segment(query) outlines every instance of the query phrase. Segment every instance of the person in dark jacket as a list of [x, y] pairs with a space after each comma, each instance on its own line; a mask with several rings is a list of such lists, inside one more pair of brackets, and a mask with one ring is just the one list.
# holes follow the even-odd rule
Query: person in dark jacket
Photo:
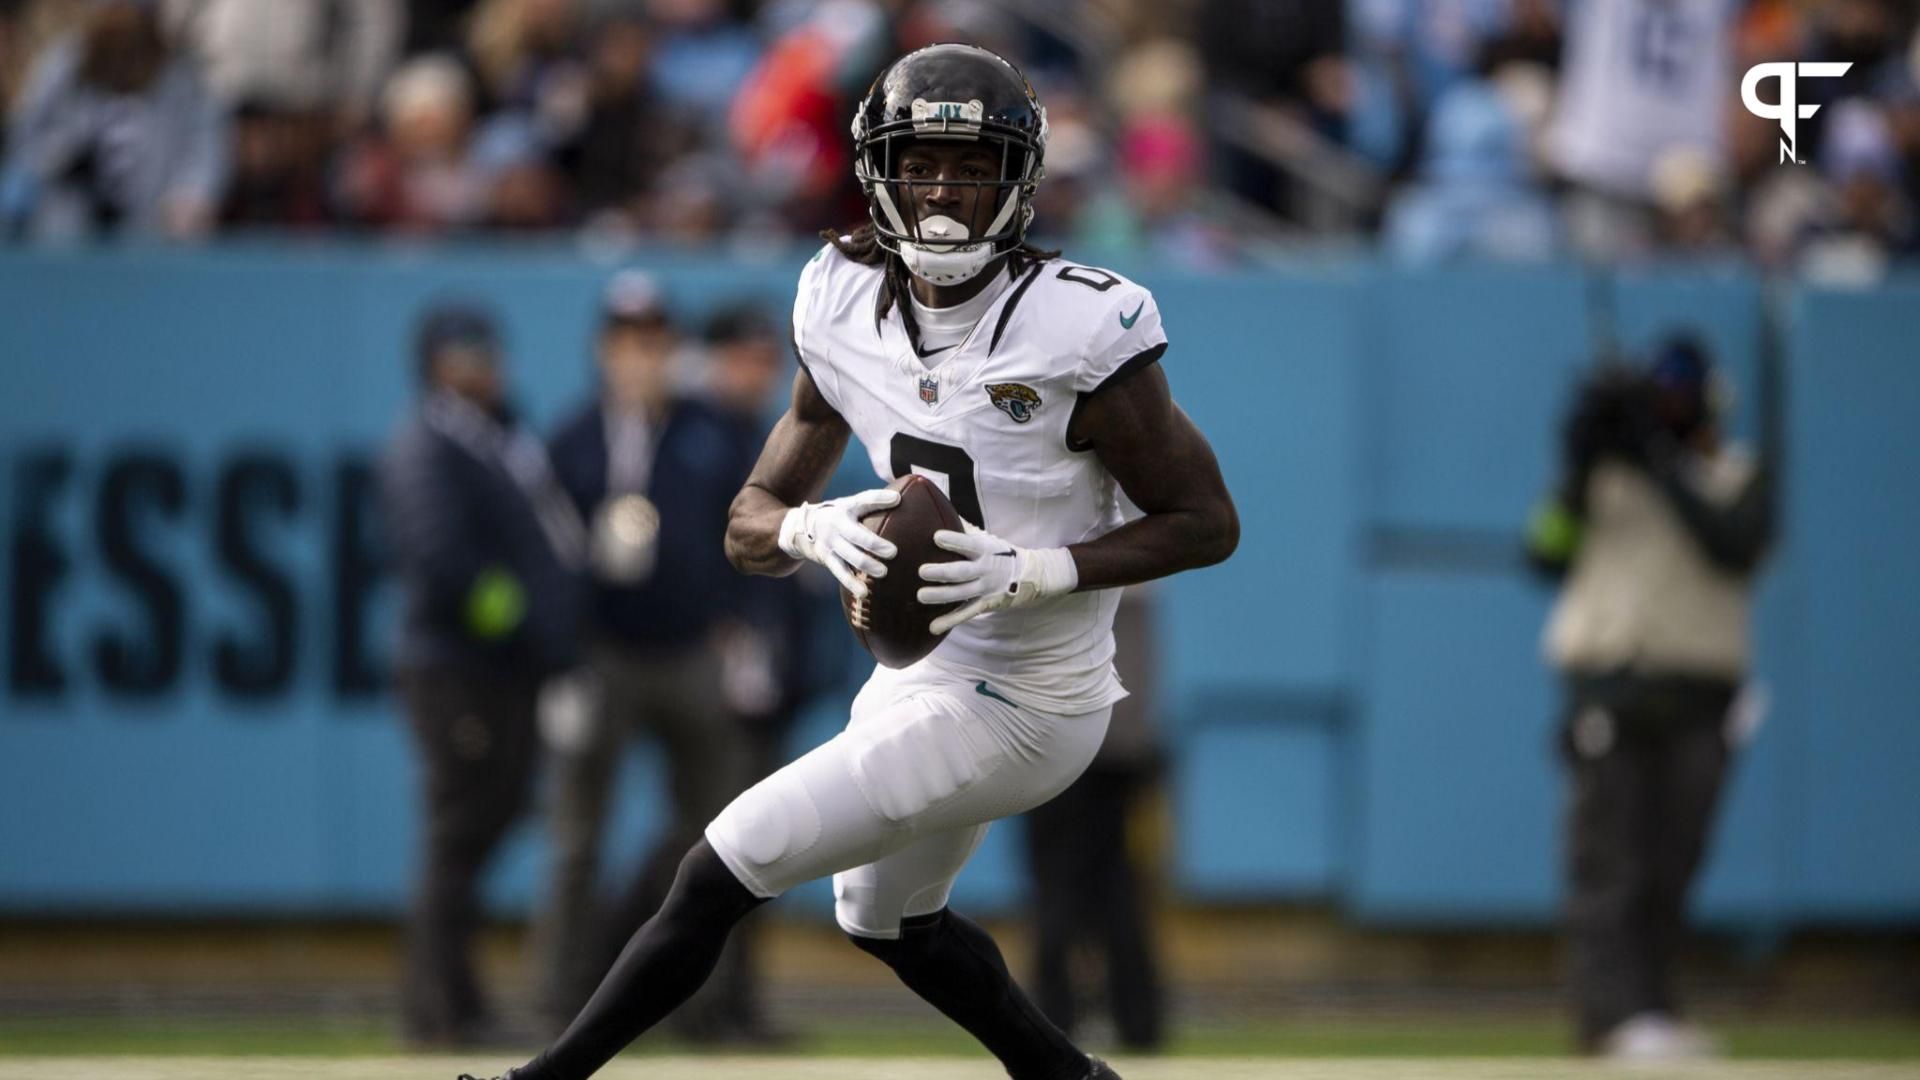
[[[539, 930], [543, 1009], [563, 1022], [578, 1010], [632, 933], [660, 905], [684, 850], [699, 839], [705, 826], [745, 784], [744, 762], [724, 700], [718, 637], [740, 609], [741, 579], [726, 562], [722, 542], [730, 503], [752, 465], [752, 449], [736, 436], [729, 420], [703, 401], [677, 392], [674, 370], [678, 338], [652, 280], [629, 272], [610, 284], [598, 345], [601, 392], [563, 424], [551, 443], [559, 478], [589, 526], [592, 593], [585, 668], [572, 681], [592, 687], [549, 718], [547, 744], [556, 765], [551, 821], [555, 867]], [[625, 893], [603, 912], [595, 906], [600, 853], [608, 804], [624, 744], [634, 736], [651, 737], [665, 754], [670, 790], [669, 821]], [[739, 994], [723, 974], [682, 1017], [682, 1034], [711, 1042], [735, 1036], [724, 1001]]]
[[[1118, 1044], [1131, 1053], [1153, 1053], [1165, 1045], [1166, 1009], [1156, 950], [1148, 872], [1138, 852], [1138, 810], [1151, 794], [1164, 762], [1157, 721], [1158, 656], [1153, 632], [1156, 610], [1152, 585], [1126, 588], [1114, 621], [1115, 665], [1130, 695], [1115, 705], [1106, 736], [1090, 767], [1058, 797], [1026, 814], [1026, 858], [1032, 887], [1034, 923], [1033, 960], [1037, 1000], [1047, 1018], [1071, 1035], [1079, 1025], [1085, 1003], [1104, 1001]], [[1102, 985], [1092, 986], [1082, 958], [1095, 958]]]
[[[723, 649], [724, 693], [747, 749], [749, 780], [758, 780], [786, 763], [785, 747], [801, 710], [814, 698], [844, 681], [850, 644], [847, 634], [831, 632], [842, 620], [837, 583], [828, 575], [803, 571], [783, 577], [743, 577], [738, 583], [742, 614], [729, 629]], [[731, 421], [743, 457], [756, 455], [770, 428], [770, 409], [779, 404], [789, 370], [783, 363], [784, 339], [773, 321], [752, 303], [723, 308], [709, 320], [706, 330], [705, 398]]]
[[404, 1029], [409, 1041], [422, 1046], [468, 1046], [490, 1040], [489, 1014], [468, 956], [478, 921], [477, 883], [500, 841], [527, 803], [537, 749], [535, 702], [544, 678], [573, 665], [578, 608], [572, 570], [584, 552], [584, 530], [548, 465], [543, 446], [516, 423], [504, 397], [496, 326], [484, 309], [450, 303], [433, 308], [421, 323], [418, 344], [422, 400], [388, 447], [379, 471], [386, 539], [407, 596], [397, 671], [400, 691], [421, 753], [425, 785], [425, 856], [408, 934], [403, 995]]
[[1763, 454], [1723, 442], [1714, 375], [1704, 345], [1680, 336], [1660, 345], [1649, 368], [1605, 368], [1581, 390], [1565, 427], [1565, 464], [1560, 490], [1535, 513], [1528, 545], [1535, 564], [1565, 581], [1545, 634], [1545, 652], [1565, 682], [1568, 702], [1560, 742], [1570, 772], [1567, 928], [1577, 1037], [1582, 1051], [1627, 1060], [1694, 1058], [1713, 1054], [1715, 1042], [1681, 1017], [1672, 974], [1685, 933], [1687, 897], [1704, 857], [1733, 746], [1735, 700], [1750, 667], [1750, 601], [1773, 530], [1772, 465]]
[[[853, 644], [845, 630], [836, 581], [820, 567], [810, 566], [784, 577], [739, 577], [739, 612], [723, 629], [721, 641], [723, 694], [743, 754], [746, 784], [755, 783], [789, 762], [789, 742], [802, 712], [820, 696], [846, 683]], [[705, 397], [731, 423], [743, 456], [751, 460], [765, 441], [791, 371], [783, 361], [784, 331], [756, 305], [745, 303], [721, 309], [706, 326]], [[789, 1035], [770, 1026], [757, 1000], [756, 960], [762, 916], [755, 912], [737, 926], [724, 958], [740, 966], [723, 977], [732, 993], [719, 1003], [731, 1032], [758, 1042], [783, 1043]]]

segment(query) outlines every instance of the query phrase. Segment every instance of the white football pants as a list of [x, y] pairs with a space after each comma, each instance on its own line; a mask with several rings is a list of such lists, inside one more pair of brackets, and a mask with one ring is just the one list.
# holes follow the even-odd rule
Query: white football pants
[[901, 671], [878, 667], [853, 702], [849, 725], [841, 734], [742, 793], [708, 825], [704, 835], [723, 861], [756, 896], [774, 897], [798, 884], [833, 873], [837, 921], [846, 932], [872, 938], [897, 939], [902, 918], [935, 913], [946, 905], [952, 883], [994, 820], [1027, 811], [1059, 794], [1086, 769], [1104, 738], [1112, 706], [1074, 715], [1047, 714], [1004, 698], [995, 686], [924, 661]]

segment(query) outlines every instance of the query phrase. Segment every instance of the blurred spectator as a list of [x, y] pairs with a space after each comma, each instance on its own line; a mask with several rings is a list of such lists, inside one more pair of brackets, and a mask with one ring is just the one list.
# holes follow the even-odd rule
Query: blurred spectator
[[[1912, 4], [1903, 0], [1828, 0], [1807, 7], [1813, 22], [1812, 59], [1852, 64], [1847, 72], [1829, 80], [1809, 80], [1821, 84], [1808, 87], [1809, 94], [1800, 101], [1812, 103], [1835, 102], [1850, 98], [1871, 96], [1886, 75], [1886, 64], [1899, 62], [1896, 58], [1904, 40], [1900, 23], [1903, 17], [1911, 30]], [[1808, 161], [1817, 155], [1821, 145], [1817, 141], [1799, 156]], [[1896, 16], [1896, 1], [1906, 11]]]
[[404, 0], [407, 12], [406, 29], [403, 52], [407, 57], [426, 53], [443, 53], [456, 51], [464, 40], [467, 21], [480, 0]]
[[[1058, 247], [1069, 240], [1082, 255], [1098, 260], [1094, 250], [1105, 244], [1130, 242], [1131, 217], [1124, 203], [1106, 144], [1089, 110], [1100, 103], [1089, 101], [1070, 87], [1042, 88], [1048, 108], [1049, 137], [1045, 152], [1046, 178], [1033, 197], [1034, 221], [1030, 229], [1043, 248]], [[1108, 239], [1113, 230], [1121, 233], [1117, 239]]]
[[849, 125], [854, 103], [882, 62], [874, 50], [884, 47], [888, 24], [882, 7], [867, 0], [833, 0], [815, 6], [775, 5], [791, 11], [788, 27], [773, 40], [732, 101], [728, 124], [731, 146], [745, 164], [747, 203], [771, 209], [772, 219], [746, 223], [758, 228], [774, 227], [791, 235], [809, 235], [824, 221], [849, 221], [862, 219], [866, 209], [852, 181]]
[[449, 57], [429, 56], [411, 60], [394, 74], [383, 93], [380, 130], [348, 150], [337, 181], [338, 199], [344, 217], [352, 222], [418, 232], [444, 231], [479, 224], [489, 214], [495, 184], [506, 163], [525, 154], [508, 131], [502, 138], [486, 139], [477, 133], [473, 91], [465, 69]]
[[1723, 118], [1738, 84], [1732, 65], [1732, 42], [1737, 6], [1727, 0], [1619, 0], [1578, 5], [1568, 27], [1557, 112], [1548, 141], [1549, 158], [1572, 187], [1566, 208], [1571, 242], [1582, 254], [1603, 258], [1649, 254], [1657, 246], [1659, 225], [1655, 203], [1655, 168], [1673, 154], [1689, 155], [1716, 176], [1726, 172], [1726, 141]]
[[[1197, 40], [1215, 96], [1226, 96], [1270, 111], [1329, 140], [1342, 140], [1352, 87], [1345, 59], [1345, 0], [1205, 0], [1199, 7]], [[1303, 221], [1308, 216], [1295, 184], [1267, 158], [1236, 142], [1223, 142], [1216, 150], [1223, 172], [1219, 179], [1224, 186], [1255, 205], [1272, 209], [1289, 221]]]
[[232, 116], [232, 175], [219, 217], [223, 225], [266, 226], [315, 226], [330, 218], [326, 175], [339, 138], [357, 129], [368, 117], [380, 87], [397, 55], [404, 16], [399, 0], [297, 0], [268, 5], [251, 0], [158, 0], [168, 35], [196, 56], [211, 90]]
[[1901, 50], [1886, 22], [1911, 31], [1915, 16], [1894, 17], [1880, 5], [1834, 5], [1813, 9], [1810, 18], [1782, 3], [1758, 3], [1741, 29], [1744, 58], [1753, 62], [1801, 54], [1856, 63], [1845, 79], [1802, 80], [1799, 87], [1802, 103], [1823, 105], [1815, 121], [1799, 125], [1800, 152], [1819, 168], [1789, 168], [1779, 165], [1779, 125], [1736, 110], [1733, 138], [1741, 238], [1748, 252], [1767, 267], [1795, 266], [1818, 277], [1865, 281], [1883, 276], [1892, 256], [1910, 253], [1916, 238], [1910, 219], [1920, 201], [1920, 32]]
[[536, 233], [551, 232], [567, 224], [573, 217], [570, 194], [560, 173], [539, 156], [530, 154], [516, 155], [505, 163], [497, 175], [489, 197], [486, 224], [491, 229], [502, 232]]
[[34, 239], [67, 239], [98, 233], [126, 233], [182, 239], [202, 236], [211, 228], [227, 176], [227, 119], [189, 59], [168, 47], [151, 4], [134, 0], [105, 0], [94, 6], [76, 34], [55, 41], [40, 57], [18, 101], [0, 177], [0, 217]]
[[1339, 134], [1344, 112], [1342, 93], [1346, 25], [1345, 4], [1338, 0], [1204, 0], [1198, 14], [1198, 44], [1221, 88], [1299, 115], [1329, 135]]
[[[1202, 0], [1182, 6], [1081, 2], [1056, 10], [978, 0], [254, 0], [0, 0], [0, 99], [19, 96], [26, 69], [56, 69], [53, 41], [114, 5], [156, 12], [204, 64], [204, 76], [234, 120], [230, 134], [207, 134], [184, 160], [211, 164], [225, 196], [160, 217], [190, 235], [219, 227], [362, 227], [413, 233], [584, 230], [587, 241], [612, 252], [639, 242], [775, 249], [865, 210], [850, 175], [846, 129], [852, 106], [886, 55], [935, 40], [978, 40], [1020, 57], [1051, 103], [1053, 132], [1037, 230], [1113, 260], [1142, 256], [1188, 267], [1215, 268], [1316, 235], [1357, 240], [1378, 229], [1383, 248], [1416, 257], [1537, 255], [1543, 198], [1560, 247], [1590, 257], [1750, 254], [1764, 264], [1870, 279], [1916, 245], [1907, 218], [1920, 203], [1920, 105], [1910, 52], [1918, 11], [1898, 0]], [[1777, 128], [1738, 107], [1738, 74], [1751, 64], [1788, 58], [1846, 61], [1845, 78], [1802, 80], [1799, 99], [1822, 113], [1799, 131], [1805, 170], [1776, 167]], [[125, 215], [87, 194], [96, 158], [82, 156], [38, 215], [36, 173], [17, 167], [0, 186], [0, 214], [32, 235], [72, 235]], [[1512, 119], [1516, 168], [1474, 173], [1506, 155], [1462, 156], [1462, 116], [1492, 119], [1491, 99], [1467, 86], [1496, 88]], [[1523, 164], [1539, 158], [1546, 185]]]
[[[341, 150], [332, 184], [336, 213], [346, 223], [417, 233], [436, 233], [486, 227], [510, 230], [553, 229], [571, 220], [567, 187], [548, 160], [557, 141], [575, 134], [585, 109], [584, 75], [568, 92], [540, 98], [558, 104], [544, 112], [518, 99], [490, 114], [471, 66], [461, 57], [445, 52], [413, 57], [392, 74], [381, 93], [378, 125]], [[546, 41], [544, 34], [527, 33], [506, 5], [489, 5], [484, 26], [476, 16], [475, 40], [490, 47], [481, 54], [500, 66], [481, 61], [476, 70], [501, 72], [509, 85], [539, 86], [538, 79], [519, 80], [518, 45], [527, 40]]]
[[[1019, 57], [1022, 72], [1037, 81], [1051, 73], [1032, 48], [1034, 35], [1020, 34], [1020, 21], [1010, 16], [1007, 6], [990, 0], [920, 0], [894, 5], [893, 32], [894, 48], [903, 52], [942, 42], [966, 42], [987, 48], [1003, 56]], [[1110, 10], [1098, 13], [1080, 12], [1110, 18], [1118, 13]]]
[[387, 543], [406, 593], [406, 615], [397, 666], [399, 688], [420, 750], [425, 792], [425, 852], [408, 934], [403, 1000], [405, 1036], [419, 1047], [451, 1047], [490, 1042], [498, 1037], [469, 957], [479, 920], [478, 880], [528, 799], [538, 747], [535, 699], [544, 678], [573, 664], [578, 608], [572, 569], [584, 555], [585, 532], [555, 477], [543, 446], [518, 424], [504, 394], [498, 331], [485, 310], [451, 303], [428, 311], [418, 337], [421, 403], [401, 426], [381, 462], [380, 487]]
[[1459, 79], [1473, 76], [1482, 67], [1484, 54], [1490, 44], [1510, 36], [1536, 45], [1551, 41], [1557, 21], [1556, 5], [1547, 0], [1352, 0], [1349, 11], [1358, 53], [1380, 55], [1406, 66], [1411, 86], [1419, 97], [1435, 101]]
[[1122, 186], [1120, 199], [1105, 198], [1091, 206], [1082, 226], [1092, 249], [1144, 252], [1153, 259], [1189, 269], [1219, 269], [1231, 263], [1231, 243], [1226, 233], [1203, 215], [1198, 204], [1204, 149], [1200, 135], [1182, 115], [1165, 114], [1129, 122], [1119, 142], [1119, 174]]
[[1087, 771], [1057, 798], [1026, 814], [1027, 855], [1035, 908], [1035, 997], [1046, 1017], [1071, 1036], [1079, 1026], [1087, 989], [1077, 976], [1088, 968], [1079, 962], [1083, 948], [1098, 958], [1096, 968], [1104, 978], [1105, 1002], [1120, 1045], [1132, 1053], [1156, 1051], [1165, 1044], [1166, 1007], [1152, 930], [1151, 903], [1134, 833], [1139, 813], [1165, 760], [1157, 726], [1158, 653], [1154, 641], [1155, 605], [1152, 588], [1130, 587], [1124, 591], [1114, 622], [1115, 665], [1130, 695], [1114, 705], [1106, 738]]
[[467, 53], [479, 77], [483, 110], [516, 116], [543, 150], [552, 151], [575, 139], [586, 120], [589, 84], [579, 0], [484, 0], [473, 16], [468, 34]]
[[589, 103], [583, 131], [563, 159], [582, 211], [590, 225], [629, 233], [644, 229], [648, 222], [648, 198], [665, 167], [690, 144], [693, 135], [675, 121], [656, 98], [652, 70], [652, 38], [644, 22], [633, 18], [618, 18], [605, 23], [596, 34], [589, 56]]
[[761, 45], [754, 31], [730, 18], [728, 0], [648, 0], [646, 7], [659, 36], [654, 69], [656, 95], [667, 105], [690, 115], [701, 127], [716, 128], [723, 124], [737, 90], [758, 61]]
[[657, 183], [648, 211], [653, 236], [667, 243], [688, 247], [713, 244], [729, 234], [746, 239], [760, 236], [763, 243], [776, 245], [783, 242], [780, 222], [764, 212], [744, 215], [738, 198], [739, 178], [729, 159], [715, 153], [683, 156], [664, 172]]
[[[588, 668], [580, 676], [594, 685], [595, 707], [579, 709], [573, 721], [547, 726], [556, 765], [552, 826], [556, 864], [540, 928], [544, 1012], [563, 1023], [577, 1011], [637, 927], [659, 907], [685, 849], [698, 841], [707, 823], [744, 787], [743, 765], [723, 696], [719, 632], [740, 616], [739, 579], [725, 560], [722, 542], [730, 502], [743, 484], [752, 460], [729, 421], [704, 402], [676, 392], [673, 369], [678, 336], [652, 280], [629, 272], [610, 284], [598, 342], [599, 392], [561, 426], [551, 443], [556, 466], [574, 503], [591, 524], [594, 597], [589, 624]], [[626, 741], [643, 736], [657, 741], [666, 759], [671, 798], [668, 823], [620, 901], [596, 920], [595, 895], [608, 802]], [[725, 1008], [743, 995], [737, 953], [677, 1017], [683, 1034], [706, 1040], [751, 1036]]]
[[1475, 80], [1457, 84], [1434, 110], [1427, 150], [1419, 182], [1402, 190], [1388, 208], [1383, 237], [1386, 248], [1397, 260], [1428, 263], [1468, 257], [1539, 260], [1554, 254], [1558, 246], [1558, 224], [1553, 207], [1532, 176], [1523, 129], [1505, 97], [1489, 83]]
[[[1135, 50], [1120, 62], [1112, 77], [1114, 103], [1122, 112], [1116, 157], [1119, 188], [1094, 197], [1081, 211], [1077, 232], [1088, 254], [1146, 250], [1154, 259], [1189, 268], [1218, 268], [1232, 261], [1228, 235], [1203, 214], [1200, 203], [1205, 175], [1204, 138], [1193, 121], [1202, 84], [1201, 64], [1189, 45], [1164, 38]], [[1049, 174], [1052, 181], [1054, 152], [1049, 146]], [[1062, 147], [1070, 167], [1074, 147]]]
[[1881, 98], [1881, 105], [1897, 163], [1902, 197], [1909, 212], [1920, 212], [1920, 29], [1916, 29], [1906, 61], [1891, 71], [1886, 80]]
[[234, 110], [232, 125], [232, 174], [219, 216], [222, 226], [239, 227], [272, 226], [302, 229], [330, 223], [333, 211], [328, 172], [334, 147], [332, 119], [322, 114], [290, 112], [248, 101]]
[[1705, 348], [1688, 337], [1662, 343], [1649, 370], [1605, 369], [1581, 390], [1564, 428], [1562, 486], [1534, 516], [1528, 547], [1537, 565], [1565, 579], [1545, 635], [1545, 652], [1564, 679], [1568, 696], [1562, 742], [1570, 777], [1568, 936], [1577, 1034], [1583, 1051], [1628, 1059], [1696, 1058], [1713, 1052], [1713, 1041], [1680, 1020], [1672, 973], [1684, 936], [1687, 899], [1707, 843], [1736, 728], [1733, 706], [1749, 664], [1749, 609], [1756, 576], [1772, 535], [1771, 470], [1722, 440], [1721, 390]]
[[0, 0], [0, 135], [4, 135], [4, 125], [16, 106], [17, 99], [36, 63], [51, 44], [75, 32], [97, 4], [99, 0]]
[[764, 429], [769, 412], [776, 404], [776, 387], [782, 370], [782, 338], [774, 322], [759, 307], [747, 302], [724, 308], [711, 317], [704, 332], [707, 351], [707, 393], [713, 404], [748, 429]]
[[343, 130], [351, 130], [371, 116], [381, 88], [398, 55], [405, 14], [400, 0], [278, 0], [274, 4], [250, 0], [160, 0], [162, 17], [173, 38], [198, 55], [208, 86], [231, 107], [245, 104], [278, 112], [327, 115], [338, 119]]
[[1653, 177], [1654, 243], [1668, 257], [1696, 259], [1732, 254], [1737, 250], [1728, 199], [1726, 171], [1696, 152], [1680, 150], [1665, 154], [1655, 165]]
[[1422, 140], [1431, 123], [1429, 110], [1462, 78], [1489, 77], [1501, 66], [1515, 62], [1532, 64], [1550, 70], [1557, 65], [1560, 43], [1559, 4], [1553, 0], [1352, 0], [1350, 11], [1357, 90], [1349, 142], [1397, 176], [1407, 174], [1429, 152]]
[[1856, 99], [1839, 102], [1831, 111], [1824, 143], [1823, 164], [1834, 194], [1824, 213], [1812, 219], [1800, 255], [1800, 266], [1821, 279], [1869, 282], [1881, 279], [1892, 256], [1910, 249], [1914, 239], [1913, 206], [1907, 199], [1903, 157], [1888, 112], [1875, 103]]
[[233, 113], [233, 176], [220, 217], [228, 225], [314, 226], [330, 218], [326, 173], [339, 139], [358, 131], [371, 117], [380, 89], [397, 57], [405, 13], [399, 0], [297, 0], [267, 5], [254, 0], [161, 0], [161, 13], [173, 36], [191, 48], [202, 64], [210, 87]]

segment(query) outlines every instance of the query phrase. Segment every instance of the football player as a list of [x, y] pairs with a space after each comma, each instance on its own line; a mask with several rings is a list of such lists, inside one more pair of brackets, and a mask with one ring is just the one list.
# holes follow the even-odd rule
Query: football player
[[[901, 670], [878, 668], [854, 701], [847, 730], [744, 793], [714, 820], [684, 860], [664, 906], [635, 936], [583, 1012], [552, 1046], [504, 1080], [582, 1080], [685, 1000], [706, 979], [732, 926], [752, 909], [800, 883], [833, 873], [837, 920], [857, 946], [888, 964], [911, 989], [978, 1038], [1016, 1080], [1114, 1080], [1114, 1070], [1076, 1048], [1015, 986], [991, 937], [947, 906], [951, 884], [993, 821], [1045, 803], [1079, 776], [1101, 743], [1112, 703], [1125, 694], [1113, 673], [1111, 624], [1121, 587], [1225, 560], [1238, 543], [1238, 519], [1210, 446], [1173, 400], [1158, 362], [1168, 345], [1152, 295], [1124, 277], [1035, 249], [1024, 241], [1047, 138], [1046, 116], [1025, 78], [1003, 58], [975, 46], [943, 44], [908, 53], [875, 82], [855, 117], [856, 174], [870, 203], [870, 222], [847, 235], [834, 235], [801, 273], [792, 323], [800, 363], [790, 404], [733, 507], [725, 545], [734, 564], [748, 573], [788, 574], [804, 559], [824, 564], [855, 595], [867, 594], [866, 578], [914, 573], [922, 603], [962, 605], [930, 626], [949, 635], [928, 658]], [[919, 471], [941, 484], [968, 527], [934, 537], [961, 560], [915, 566], [890, 563], [895, 549], [859, 521], [898, 499], [885, 488], [815, 503], [853, 435], [883, 481]], [[1143, 513], [1123, 522], [1121, 493]]]

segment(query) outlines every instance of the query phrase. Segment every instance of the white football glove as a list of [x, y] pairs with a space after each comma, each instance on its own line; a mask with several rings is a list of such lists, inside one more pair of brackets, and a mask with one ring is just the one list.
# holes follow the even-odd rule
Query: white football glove
[[940, 635], [979, 615], [995, 611], [1023, 607], [1049, 597], [1073, 591], [1078, 585], [1077, 565], [1067, 548], [1022, 549], [968, 523], [964, 532], [941, 530], [934, 533], [934, 543], [942, 549], [968, 556], [962, 560], [924, 564], [919, 568], [922, 580], [939, 584], [921, 587], [916, 594], [922, 604], [936, 605], [965, 601], [962, 607], [932, 621], [930, 630]]
[[860, 523], [860, 518], [874, 511], [897, 505], [900, 493], [887, 489], [874, 489], [818, 504], [804, 503], [789, 510], [783, 519], [778, 536], [778, 547], [791, 557], [823, 564], [857, 599], [867, 597], [869, 589], [859, 576], [862, 572], [874, 578], [886, 575], [886, 567], [881, 560], [894, 558], [897, 548]]

